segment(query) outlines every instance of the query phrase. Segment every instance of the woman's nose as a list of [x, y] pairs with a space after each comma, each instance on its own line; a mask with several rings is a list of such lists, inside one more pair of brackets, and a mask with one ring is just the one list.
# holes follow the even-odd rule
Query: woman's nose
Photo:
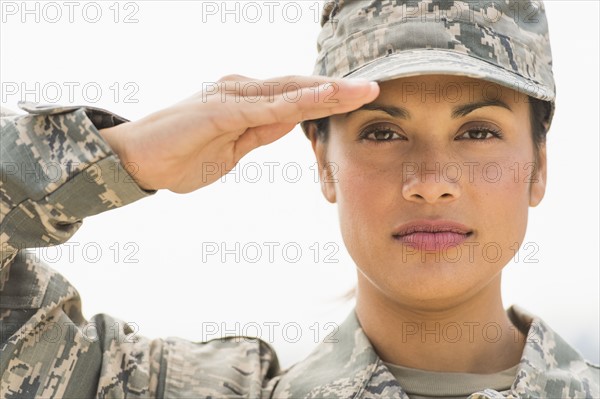
[[461, 191], [457, 176], [459, 176], [453, 170], [457, 167], [456, 163], [452, 163], [452, 168], [439, 162], [423, 162], [419, 163], [410, 163], [403, 168], [403, 186], [402, 190], [403, 196], [407, 201], [432, 204], [450, 202], [460, 197]]

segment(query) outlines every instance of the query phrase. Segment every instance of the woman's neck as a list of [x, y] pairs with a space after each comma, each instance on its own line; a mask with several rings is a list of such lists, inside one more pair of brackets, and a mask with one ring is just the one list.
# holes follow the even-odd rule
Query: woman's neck
[[488, 374], [497, 372], [510, 368], [520, 361], [526, 337], [510, 321], [502, 305], [500, 289], [500, 274], [489, 285], [465, 302], [455, 306], [442, 308], [433, 307], [416, 309], [396, 302], [387, 297], [369, 282], [359, 277], [356, 312], [361, 326], [378, 354], [383, 361], [407, 367], [432, 371]]

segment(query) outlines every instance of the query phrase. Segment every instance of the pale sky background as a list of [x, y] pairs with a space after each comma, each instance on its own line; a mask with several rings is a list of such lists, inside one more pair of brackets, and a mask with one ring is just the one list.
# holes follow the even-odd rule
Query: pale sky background
[[[75, 285], [82, 296], [85, 317], [104, 312], [138, 325], [140, 334], [150, 337], [177, 336], [197, 341], [237, 332], [260, 336], [275, 346], [284, 367], [304, 358], [353, 307], [336, 299], [355, 285], [355, 267], [344, 247], [338, 225], [336, 206], [325, 201], [314, 178], [314, 157], [299, 127], [273, 145], [258, 149], [242, 160], [240, 174], [191, 194], [178, 195], [164, 191], [123, 208], [89, 218], [71, 241], [72, 260], [68, 248], [43, 250], [40, 255]], [[316, 1], [273, 2], [271, 19], [268, 6], [262, 2], [237, 2], [238, 14], [223, 14], [222, 1], [203, 5], [198, 1], [75, 2], [71, 23], [65, 2], [26, 2], [35, 14], [22, 15], [21, 2], [2, 1], [1, 56], [2, 105], [14, 109], [23, 96], [22, 83], [40, 97], [38, 101], [65, 104], [87, 104], [107, 109], [133, 120], [186, 98], [227, 73], [236, 73], [258, 78], [311, 73], [315, 59], [320, 3]], [[599, 144], [598, 139], [599, 3], [594, 1], [546, 1], [558, 94], [556, 114], [548, 140], [549, 178], [546, 196], [539, 208], [531, 209], [526, 242], [531, 244], [504, 271], [503, 291], [505, 306], [515, 303], [538, 315], [591, 360], [599, 362]], [[210, 243], [248, 249], [238, 264], [231, 254], [221, 263], [220, 254], [201, 256]], [[266, 242], [278, 243], [271, 261]], [[259, 246], [263, 253], [256, 263], [251, 262]], [[258, 164], [262, 175], [253, 183], [247, 180], [255, 178]], [[295, 263], [291, 261], [298, 247], [302, 252]], [[273, 174], [270, 180], [268, 162], [274, 162]], [[69, 87], [74, 87], [73, 98], [69, 99]], [[235, 11], [236, 1], [226, 5]], [[527, 255], [538, 263], [525, 262]], [[95, 24], [96, 10], [102, 11]], [[31, 92], [26, 99], [36, 100]]]

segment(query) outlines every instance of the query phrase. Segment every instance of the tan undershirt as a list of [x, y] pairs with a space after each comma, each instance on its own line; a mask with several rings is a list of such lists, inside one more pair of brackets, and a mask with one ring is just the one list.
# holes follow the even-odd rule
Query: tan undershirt
[[385, 362], [384, 363], [399, 382], [411, 399], [465, 399], [472, 393], [486, 389], [486, 388], [493, 389], [501, 393], [510, 389], [516, 377], [518, 364], [510, 368], [497, 373], [489, 374], [454, 373], [436, 372], [410, 368], [405, 367]]

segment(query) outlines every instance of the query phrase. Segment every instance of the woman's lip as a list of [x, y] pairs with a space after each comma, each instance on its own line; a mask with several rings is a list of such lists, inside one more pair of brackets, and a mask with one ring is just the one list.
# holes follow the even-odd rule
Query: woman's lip
[[473, 230], [463, 224], [448, 220], [425, 220], [415, 220], [404, 224], [397, 228], [392, 235], [394, 239], [412, 247], [416, 249], [428, 251], [437, 251], [446, 249], [460, 244], [473, 234]]
[[434, 232], [425, 232], [421, 231], [403, 235], [394, 235], [394, 238], [402, 243], [418, 250], [431, 251], [439, 251], [447, 249], [451, 247], [457, 246], [464, 242], [472, 233], [467, 233], [465, 234], [448, 231]]
[[414, 233], [422, 232], [429, 233], [437, 233], [448, 232], [465, 235], [472, 233], [472, 230], [463, 224], [448, 220], [429, 220], [425, 219], [423, 220], [415, 220], [404, 224], [395, 229], [392, 235], [402, 237]]

